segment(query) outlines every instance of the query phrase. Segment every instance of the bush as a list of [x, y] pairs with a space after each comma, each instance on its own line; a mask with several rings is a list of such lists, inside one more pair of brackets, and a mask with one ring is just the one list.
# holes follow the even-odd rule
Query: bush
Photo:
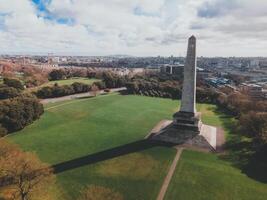
[[48, 87], [44, 87], [38, 90], [36, 94], [38, 98], [49, 98], [53, 97], [52, 91], [52, 87], [46, 86]]
[[66, 78], [66, 72], [65, 71], [60, 69], [61, 70], [54, 70], [49, 73], [49, 80], [53, 80], [51, 81], [56, 80], [61, 80], [65, 78]]
[[65, 85], [61, 86], [54, 86], [52, 89], [52, 96], [54, 97], [58, 97], [70, 95], [75, 93], [73, 87], [70, 85]]
[[96, 81], [98, 82], [95, 82], [92, 84], [96, 86], [101, 90], [106, 88], [106, 86], [105, 82], [101, 81]]
[[3, 78], [5, 79], [3, 80], [5, 85], [9, 86], [7, 87], [11, 87], [21, 90], [25, 89], [24, 88], [23, 84], [19, 81], [21, 80], [15, 79], [7, 78]]
[[73, 90], [74, 88], [75, 93], [81, 93], [90, 91], [91, 88], [90, 85], [82, 83], [76, 82], [72, 84]]
[[43, 99], [48, 98], [60, 97], [70, 95], [77, 93], [81, 93], [90, 91], [91, 90], [91, 86], [83, 83], [80, 83], [76, 82], [71, 85], [67, 85], [59, 86], [56, 84], [55, 85], [51, 87], [47, 86], [40, 89], [36, 92], [36, 96]]
[[196, 98], [197, 102], [202, 103], [213, 103], [213, 104], [217, 103], [218, 97], [219, 97], [219, 93], [218, 93], [213, 90], [209, 88], [202, 88], [198, 87], [196, 91]]
[[0, 126], [0, 137], [2, 137], [6, 135], [7, 135], [7, 131], [6, 128], [3, 127], [1, 123]]
[[240, 118], [238, 123], [239, 125], [240, 132], [245, 135], [250, 137], [257, 138], [263, 138], [265, 139], [267, 135], [267, 112], [259, 112], [251, 111], [246, 114], [242, 114]]
[[102, 79], [103, 77], [103, 82], [104, 82], [106, 87], [111, 88], [125, 87], [126, 83], [126, 77], [118, 75], [114, 73], [110, 72], [103, 72]]
[[6, 129], [9, 132], [17, 131], [22, 129], [27, 125], [31, 123], [42, 115], [44, 111], [43, 106], [41, 103], [39, 103], [38, 99], [32, 95], [22, 95], [17, 97], [10, 99], [0, 101], [0, 124], [2, 124], [2, 127]]
[[0, 87], [0, 99], [6, 99], [15, 97], [19, 95], [20, 93], [21, 92], [17, 89], [13, 87], [8, 87], [4, 85], [3, 87]]

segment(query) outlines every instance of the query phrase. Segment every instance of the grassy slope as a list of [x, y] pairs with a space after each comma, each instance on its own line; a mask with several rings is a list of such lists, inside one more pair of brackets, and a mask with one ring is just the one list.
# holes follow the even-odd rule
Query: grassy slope
[[[17, 134], [10, 136], [10, 139], [19, 144], [26, 150], [35, 151], [42, 160], [54, 164], [91, 154], [107, 149], [142, 139], [157, 122], [163, 118], [171, 117], [171, 114], [178, 105], [177, 101], [166, 100], [162, 99], [154, 99], [146, 97], [110, 95], [83, 100], [74, 100], [73, 103], [47, 110], [39, 121], [29, 126]], [[170, 163], [174, 155], [174, 150], [161, 147], [151, 149], [117, 158], [67, 171], [58, 175], [58, 180], [69, 199], [75, 199], [80, 191], [85, 185], [92, 184], [103, 185], [114, 188], [120, 192], [128, 199], [154, 199], [157, 194]], [[53, 104], [49, 106], [54, 106], [59, 104]]]
[[[211, 199], [222, 200], [226, 199], [233, 200], [262, 200], [267, 198], [267, 185], [253, 180], [245, 175], [240, 169], [233, 167], [234, 163], [228, 162], [222, 159], [217, 155], [186, 150], [184, 151], [176, 169], [175, 173], [169, 186], [165, 200], [172, 200], [181, 199], [188, 200], [192, 199], [197, 200], [202, 200]], [[215, 106], [210, 106], [207, 110], [205, 105], [200, 105], [199, 108], [202, 113], [202, 121], [207, 124], [225, 128], [224, 129], [228, 140], [232, 140], [234, 138], [233, 129], [234, 119], [217, 111]], [[192, 192], [189, 191], [191, 187]]]
[[[142, 139], [155, 124], [162, 119], [169, 118], [178, 108], [178, 101], [156, 98], [133, 96], [110, 95], [89, 99], [77, 100], [47, 105], [47, 110], [40, 120], [26, 128], [18, 134], [13, 135], [9, 138], [27, 150], [34, 151], [45, 161], [54, 164], [69, 160]], [[58, 181], [62, 187], [67, 199], [75, 199], [82, 188], [89, 184], [103, 185], [119, 191], [128, 199], [155, 199], [174, 154], [174, 150], [161, 147], [157, 147], [140, 152], [130, 154], [64, 172], [58, 175]], [[227, 162], [218, 159], [216, 155], [187, 151], [182, 156], [174, 178], [168, 191], [167, 199], [212, 199], [210, 193], [222, 198], [233, 193], [234, 197], [246, 197], [248, 192], [259, 198], [263, 194], [263, 190], [267, 191], [266, 185], [260, 184], [246, 177], [238, 170], [234, 168]], [[215, 115], [215, 106], [202, 104], [197, 107], [202, 113], [202, 119], [205, 123], [224, 127], [228, 130], [231, 125], [232, 119], [220, 114]], [[220, 188], [216, 189], [218, 184]]]
[[178, 199], [191, 200], [191, 199], [198, 200], [208, 200], [212, 199], [221, 200], [262, 200], [266, 199], [267, 195], [267, 185], [255, 181], [249, 178], [238, 169], [231, 166], [230, 163], [219, 159], [218, 156], [211, 154], [196, 152], [188, 150], [184, 151], [177, 167], [175, 173], [168, 190], [165, 200], [174, 200]]

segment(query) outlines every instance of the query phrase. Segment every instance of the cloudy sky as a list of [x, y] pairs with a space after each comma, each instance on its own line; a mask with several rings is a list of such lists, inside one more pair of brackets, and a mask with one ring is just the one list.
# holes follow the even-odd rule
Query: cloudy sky
[[104, 55], [123, 54], [140, 56], [175, 55], [173, 56], [185, 55], [187, 38], [194, 33], [198, 39], [198, 56], [267, 56], [267, 0], [261, 0], [0, 0], [0, 54], [7, 53], [21, 53], [42, 54], [51, 53], [63, 55]]

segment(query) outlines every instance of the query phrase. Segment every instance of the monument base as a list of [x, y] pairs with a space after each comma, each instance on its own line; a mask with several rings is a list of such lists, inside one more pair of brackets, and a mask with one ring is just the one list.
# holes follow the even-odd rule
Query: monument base
[[186, 130], [188, 132], [192, 132], [192, 134], [199, 134], [200, 132], [201, 126], [202, 124], [200, 120], [201, 113], [194, 113], [179, 111], [173, 115], [173, 122], [176, 127], [176, 129]]
[[[155, 126], [147, 137], [147, 139], [155, 140], [157, 141], [161, 141], [174, 144], [175, 145], [179, 145], [187, 147], [198, 148], [209, 151], [215, 151], [217, 147], [216, 141], [217, 137], [217, 131], [216, 127], [205, 125], [200, 122], [200, 120], [196, 121], [195, 121], [198, 126], [192, 126], [192, 123], [188, 126], [184, 124], [177, 123], [177, 121], [166, 120], [162, 120], [160, 123]], [[199, 130], [198, 128], [200, 123], [201, 124]]]

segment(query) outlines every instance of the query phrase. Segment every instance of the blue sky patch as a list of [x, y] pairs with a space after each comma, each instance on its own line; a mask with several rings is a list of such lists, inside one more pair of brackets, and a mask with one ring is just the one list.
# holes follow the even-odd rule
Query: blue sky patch
[[51, 2], [51, 0], [32, 0], [32, 1], [35, 5], [38, 10], [37, 16], [40, 17], [45, 18], [43, 19], [47, 20], [60, 24], [73, 25], [75, 23], [75, 19], [73, 18], [64, 17], [60, 17], [55, 14], [50, 12], [47, 8], [47, 4], [48, 6]]
[[9, 13], [1, 13], [0, 11], [0, 31], [3, 30], [5, 30], [6, 26], [5, 28], [5, 18], [8, 14], [9, 16]]

